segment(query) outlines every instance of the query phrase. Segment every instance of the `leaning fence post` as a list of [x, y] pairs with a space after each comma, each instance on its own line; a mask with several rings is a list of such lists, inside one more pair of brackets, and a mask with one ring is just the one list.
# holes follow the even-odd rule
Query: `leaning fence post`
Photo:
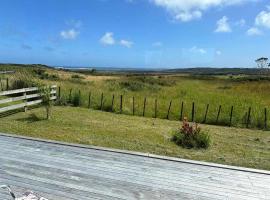
[[89, 92], [88, 105], [89, 110], [90, 109], [91, 103], [91, 92]]
[[155, 99], [155, 111], [154, 118], [157, 118], [157, 99]]
[[171, 99], [169, 106], [167, 114], [167, 119], [169, 119], [170, 110], [171, 110], [172, 101]]
[[233, 125], [232, 124], [233, 111], [234, 107], [232, 105], [230, 115], [230, 122], [229, 126]]
[[135, 114], [135, 97], [133, 95], [132, 104], [132, 112], [134, 116]]
[[265, 108], [264, 111], [264, 128], [267, 129], [267, 108]]
[[220, 104], [218, 111], [217, 117], [216, 120], [216, 125], [218, 122], [221, 110], [221, 106]]
[[144, 99], [143, 114], [143, 118], [145, 115], [146, 103], [146, 96]]
[[123, 102], [123, 95], [121, 95], [120, 98], [120, 114], [122, 114]]
[[250, 123], [251, 107], [249, 107], [247, 119], [246, 128], [248, 128]]
[[209, 106], [209, 104], [207, 104], [205, 114], [204, 119], [202, 123], [206, 123], [207, 117]]
[[182, 121], [183, 117], [183, 112], [184, 106], [184, 102], [182, 100], [181, 106], [180, 117], [180, 121]]
[[111, 112], [113, 112], [113, 111], [114, 107], [113, 109], [114, 105], [114, 97], [115, 99], [114, 93], [112, 97], [111, 108]]
[[192, 106], [192, 122], [194, 122], [195, 114], [195, 103], [193, 101]]
[[102, 110], [103, 106], [103, 92], [101, 95], [100, 106], [100, 110]]

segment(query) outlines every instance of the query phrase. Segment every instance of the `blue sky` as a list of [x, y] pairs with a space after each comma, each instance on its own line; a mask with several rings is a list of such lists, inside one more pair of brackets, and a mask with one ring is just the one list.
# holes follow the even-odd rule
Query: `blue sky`
[[111, 67], [150, 67], [161, 68], [200, 67], [251, 67], [256, 66], [254, 60], [260, 56], [270, 57], [270, 2], [265, 0], [139, 0], [6, 0], [0, 0], [0, 63], [39, 63], [51, 65]]

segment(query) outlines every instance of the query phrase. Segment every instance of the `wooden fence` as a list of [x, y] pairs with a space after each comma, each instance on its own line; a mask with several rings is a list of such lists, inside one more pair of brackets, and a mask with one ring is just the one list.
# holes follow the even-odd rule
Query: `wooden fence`
[[9, 89], [9, 79], [7, 78], [1, 78], [0, 76], [0, 91], [10, 90]]
[[[0, 92], [0, 113], [4, 113], [5, 112], [23, 108], [27, 111], [27, 107], [39, 104], [42, 102], [41, 95], [38, 88], [36, 87], [33, 87], [29, 88], [25, 88], [13, 90], [9, 90]], [[57, 85], [51, 86], [51, 100], [55, 100], [57, 99], [56, 94], [57, 94], [56, 90], [57, 86], [55, 86]], [[1, 98], [4, 97], [3, 99]]]
[[[244, 116], [239, 117], [239, 111], [236, 106], [231, 105], [226, 106], [226, 110], [224, 105], [220, 105], [213, 109], [213, 106], [210, 106], [210, 104], [206, 104], [204, 109], [202, 105], [199, 114], [198, 108], [198, 104], [195, 102], [188, 103], [180, 100], [177, 102], [171, 100], [167, 102], [162, 111], [160, 109], [159, 103], [159, 99], [147, 98], [145, 97], [138, 100], [133, 96], [117, 95], [113, 94], [109, 97], [103, 93], [97, 96], [90, 92], [82, 98], [83, 94], [80, 90], [77, 91], [73, 89], [68, 90], [70, 91], [65, 91], [62, 97], [68, 103], [75, 106], [79, 106], [86, 107], [99, 110], [111, 112], [115, 112], [121, 114], [136, 115], [146, 117], [146, 116], [150, 117], [166, 119], [179, 120], [183, 120], [184, 116], [188, 116], [191, 121], [204, 124], [208, 124], [228, 126], [238, 126], [248, 128], [253, 128], [268, 129], [268, 112], [267, 108], [261, 109], [260, 115], [261, 117], [259, 126], [254, 124], [257, 119], [252, 119], [252, 107], [248, 107], [246, 112]], [[75, 105], [72, 101], [73, 97], [76, 93], [79, 102]], [[61, 89], [59, 86], [58, 91], [58, 96], [61, 97]], [[142, 103], [140, 108], [135, 104], [139, 101]], [[146, 108], [151, 107], [150, 115]], [[177, 105], [177, 112], [173, 109], [173, 105], [175, 110], [176, 103]], [[209, 112], [211, 107], [211, 113]], [[107, 103], [105, 104], [105, 99]], [[252, 125], [252, 121], [254, 122]]]

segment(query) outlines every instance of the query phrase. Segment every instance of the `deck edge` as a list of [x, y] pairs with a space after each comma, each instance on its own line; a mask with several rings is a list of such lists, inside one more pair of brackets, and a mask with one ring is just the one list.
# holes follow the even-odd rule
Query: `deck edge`
[[173, 157], [158, 155], [148, 153], [144, 153], [132, 151], [124, 150], [109, 148], [90, 145], [86, 145], [73, 143], [61, 142], [60, 141], [44, 139], [25, 136], [18, 135], [14, 134], [4, 133], [0, 132], [0, 137], [5, 137], [21, 139], [39, 142], [47, 143], [65, 146], [75, 147], [79, 148], [90, 149], [108, 152], [137, 156], [150, 158], [168, 161], [175, 162], [190, 164], [204, 166], [215, 168], [219, 168], [224, 169], [238, 171], [253, 173], [266, 175], [270, 175], [270, 171], [257, 169], [256, 169], [234, 166], [227, 165], [208, 162], [202, 161], [191, 160]]

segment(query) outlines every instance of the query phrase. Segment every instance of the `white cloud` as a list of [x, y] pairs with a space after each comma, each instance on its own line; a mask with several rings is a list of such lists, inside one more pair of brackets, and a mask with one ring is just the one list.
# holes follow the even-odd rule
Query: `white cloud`
[[125, 40], [121, 39], [123, 40], [120, 40], [119, 44], [128, 48], [131, 48], [134, 43], [131, 41]]
[[265, 28], [270, 28], [270, 11], [261, 11], [257, 16], [255, 20], [255, 24], [258, 26], [267, 27]]
[[69, 30], [64, 30], [60, 32], [60, 36], [64, 39], [76, 39], [76, 38], [80, 33], [81, 32], [74, 30], [76, 29], [71, 29]]
[[237, 26], [238, 26], [242, 27], [246, 25], [246, 20], [244, 19], [242, 19], [238, 21], [234, 24]]
[[251, 27], [249, 30], [248, 28], [247, 35], [251, 36], [262, 35], [263, 33], [261, 30], [256, 27]]
[[114, 45], [115, 44], [115, 40], [113, 36], [113, 33], [112, 32], [108, 32], [104, 34], [105, 35], [101, 37], [100, 42], [104, 45]]
[[159, 47], [163, 46], [162, 42], [158, 41], [156, 42], [155, 42], [151, 45], [155, 47]]
[[206, 50], [202, 48], [198, 48], [197, 46], [194, 46], [188, 50], [193, 53], [205, 54], [208, 52]]
[[223, 7], [241, 4], [243, 3], [257, 1], [255, 0], [148, 0], [153, 3], [157, 6], [164, 8], [172, 15], [174, 19], [179, 20], [185, 22], [201, 18], [203, 13], [207, 10], [211, 8], [218, 7]]
[[229, 23], [228, 22], [228, 18], [225, 16], [222, 17], [222, 18], [217, 21], [217, 27], [215, 31], [216, 32], [230, 32], [232, 31]]

